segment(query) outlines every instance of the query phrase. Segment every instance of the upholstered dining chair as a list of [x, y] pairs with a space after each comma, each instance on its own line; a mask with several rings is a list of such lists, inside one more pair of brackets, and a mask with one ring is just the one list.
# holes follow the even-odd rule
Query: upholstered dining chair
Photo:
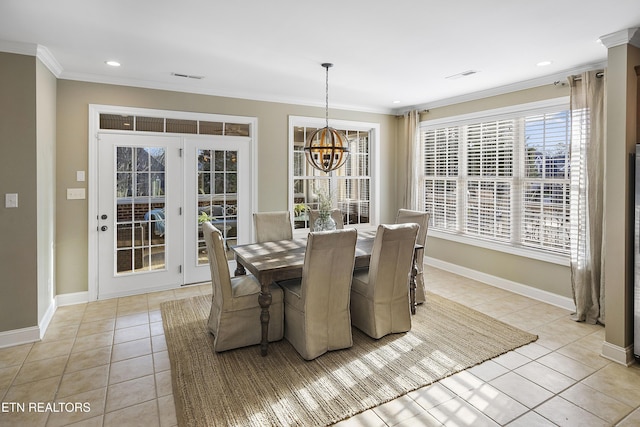
[[377, 339], [392, 333], [408, 332], [411, 328], [411, 320], [409, 290], [409, 280], [413, 259], [414, 249], [419, 226], [414, 223], [405, 224], [379, 225], [375, 236], [370, 260], [369, 269], [355, 270], [351, 290], [351, 310], [352, 324], [371, 337]]
[[416, 264], [417, 268], [417, 273], [415, 279], [416, 289], [415, 300], [417, 304], [421, 304], [425, 302], [426, 298], [425, 293], [426, 291], [423, 270], [424, 270], [424, 247], [426, 247], [426, 242], [430, 215], [429, 213], [415, 210], [400, 209], [397, 214], [396, 223], [417, 223], [419, 227], [416, 243], [423, 246], [423, 248], [416, 251], [416, 256], [417, 260]]
[[351, 347], [353, 343], [352, 336], [349, 299], [355, 256], [357, 233], [355, 229], [339, 230], [309, 233], [303, 266], [302, 277], [278, 282], [284, 291], [285, 313], [285, 337], [305, 360], [312, 360], [329, 351]]
[[286, 240], [291, 240], [293, 237], [293, 228], [289, 211], [277, 211], [275, 212], [266, 212], [254, 213], [253, 217], [256, 234], [256, 242], [259, 243], [271, 241]]
[[[213, 292], [211, 309], [208, 321], [208, 329], [214, 336], [214, 350], [218, 352], [261, 343], [261, 325], [260, 321], [261, 309], [258, 303], [258, 296], [262, 287], [252, 274], [231, 278], [224, 247], [222, 233], [209, 222], [203, 222], [202, 227], [209, 260]], [[269, 308], [270, 316], [268, 335], [269, 341], [276, 341], [283, 338], [284, 313], [283, 308], [283, 291], [274, 284], [271, 288], [272, 302]]]
[[[336, 229], [344, 229], [344, 222], [341, 210], [339, 209], [332, 209], [331, 214], [331, 218], [335, 221], [336, 225]], [[309, 229], [313, 231], [314, 226], [315, 222], [319, 217], [319, 210], [309, 210]]]

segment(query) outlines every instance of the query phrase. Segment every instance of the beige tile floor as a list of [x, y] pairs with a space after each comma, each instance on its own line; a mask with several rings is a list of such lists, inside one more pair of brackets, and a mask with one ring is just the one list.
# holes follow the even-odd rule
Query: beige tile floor
[[[640, 369], [637, 365], [627, 368], [608, 361], [599, 356], [604, 336], [603, 327], [572, 322], [565, 310], [433, 268], [426, 268], [427, 282], [430, 290], [538, 335], [537, 341], [341, 422], [340, 426], [546, 426], [640, 426]], [[42, 342], [0, 349], [0, 415], [0, 426], [172, 426], [176, 425], [169, 364], [159, 308], [161, 301], [211, 292], [208, 284], [180, 289], [58, 308]], [[59, 402], [58, 411], [20, 410], [9, 406], [16, 402]], [[66, 412], [64, 404], [86, 404], [78, 410]]]

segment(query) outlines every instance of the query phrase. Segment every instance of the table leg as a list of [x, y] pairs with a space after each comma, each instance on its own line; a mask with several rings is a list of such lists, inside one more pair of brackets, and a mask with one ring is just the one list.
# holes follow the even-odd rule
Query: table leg
[[414, 252], [410, 277], [410, 304], [411, 314], [416, 314], [416, 281], [415, 279], [418, 273], [416, 260], [417, 248]]
[[269, 282], [261, 283], [261, 291], [258, 299], [261, 310], [260, 320], [261, 322], [261, 330], [262, 334], [261, 339], [261, 355], [266, 357], [268, 349], [268, 329], [270, 317], [269, 307], [272, 301], [272, 296], [269, 287]]
[[235, 276], [246, 275], [246, 271], [244, 266], [238, 262], [237, 261], [237, 266], [234, 272], [234, 274]]

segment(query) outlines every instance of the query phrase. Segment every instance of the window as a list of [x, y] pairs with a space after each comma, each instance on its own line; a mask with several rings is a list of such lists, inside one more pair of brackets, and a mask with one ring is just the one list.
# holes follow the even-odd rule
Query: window
[[292, 207], [295, 228], [309, 228], [307, 210], [318, 210], [318, 192], [325, 191], [332, 196], [334, 208], [340, 209], [345, 224], [355, 225], [373, 223], [376, 215], [376, 184], [373, 171], [375, 167], [375, 149], [379, 132], [379, 124], [357, 122], [329, 121], [331, 126], [343, 132], [348, 140], [350, 152], [349, 158], [343, 167], [328, 174], [313, 168], [307, 163], [303, 149], [308, 136], [318, 128], [326, 125], [324, 120], [296, 117], [291, 117], [290, 122], [290, 149], [291, 153], [290, 184], [290, 203]]
[[567, 102], [563, 99], [541, 106], [537, 104], [490, 112], [481, 115], [460, 117], [445, 121], [422, 122], [420, 135], [424, 156], [423, 182], [424, 208], [431, 213], [431, 229], [480, 241], [497, 243], [511, 248], [533, 249], [564, 255], [569, 253], [569, 229], [570, 195], [569, 187], [570, 117]]

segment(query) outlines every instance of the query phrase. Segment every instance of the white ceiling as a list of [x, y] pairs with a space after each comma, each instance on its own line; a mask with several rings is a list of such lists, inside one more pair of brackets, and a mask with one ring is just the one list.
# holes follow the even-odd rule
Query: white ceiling
[[[312, 2], [300, 0], [184, 0], [178, 1], [158, 0], [0, 0], [0, 50], [17, 52], [37, 45], [42, 56], [49, 58], [58, 78], [139, 86], [242, 98], [323, 106], [325, 101], [325, 70], [320, 63], [335, 63], [329, 72], [329, 107], [381, 112], [397, 112], [412, 106], [426, 107], [446, 104], [453, 99], [469, 99], [484, 94], [548, 84], [573, 72], [604, 65], [608, 50], [596, 41], [602, 36], [640, 26], [640, 3], [636, 0], [537, 0], [533, 1], [483, 0], [438, 1], [434, 0], [328, 0]], [[475, 69], [476, 74], [454, 80], [445, 77]], [[172, 76], [172, 72], [205, 77], [200, 80]], [[117, 60], [123, 65], [117, 69], [105, 65], [105, 60]], [[535, 64], [550, 60], [552, 64], [542, 68]]]

